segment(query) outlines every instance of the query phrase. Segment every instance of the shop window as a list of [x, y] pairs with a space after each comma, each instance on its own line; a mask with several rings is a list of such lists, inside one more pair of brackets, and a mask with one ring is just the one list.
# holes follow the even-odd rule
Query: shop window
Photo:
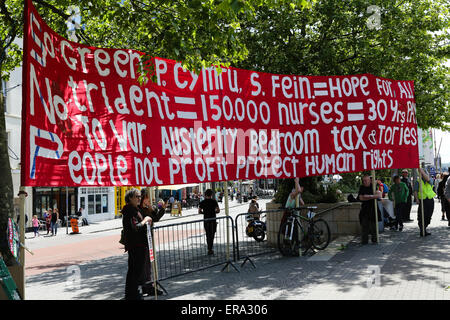
[[95, 214], [95, 200], [94, 195], [88, 195], [88, 214]]
[[102, 211], [101, 194], [96, 194], [95, 197], [95, 213], [97, 214], [101, 214], [102, 212]]
[[109, 212], [108, 211], [108, 194], [103, 194], [102, 197], [102, 209], [103, 213]]

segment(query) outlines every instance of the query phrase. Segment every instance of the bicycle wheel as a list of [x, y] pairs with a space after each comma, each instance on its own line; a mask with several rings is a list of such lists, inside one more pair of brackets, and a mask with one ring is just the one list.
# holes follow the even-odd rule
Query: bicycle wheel
[[[288, 222], [284, 222], [280, 227], [278, 235], [278, 246], [280, 253], [284, 256], [299, 256], [299, 246], [300, 240], [298, 236], [298, 231], [299, 229], [295, 222], [294, 223]], [[303, 235], [303, 233], [300, 229], [300, 234]]]
[[331, 236], [329, 227], [326, 221], [322, 219], [318, 219], [313, 222], [311, 238], [313, 247], [318, 250], [324, 250], [328, 245], [330, 241]]

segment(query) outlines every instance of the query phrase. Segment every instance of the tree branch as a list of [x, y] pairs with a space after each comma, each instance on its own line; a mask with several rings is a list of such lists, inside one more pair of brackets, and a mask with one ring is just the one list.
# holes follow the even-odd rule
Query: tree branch
[[[68, 20], [70, 17], [71, 16], [65, 13], [65, 12], [50, 4], [42, 0], [31, 0], [49, 9], [53, 12], [57, 14], [63, 18], [63, 19]], [[75, 30], [88, 45], [91, 42], [89, 38], [87, 36], [82, 29]]]
[[32, 0], [32, 1], [37, 3], [49, 9], [55, 13], [59, 15], [66, 20], [71, 16], [67, 14], [63, 11], [48, 3], [44, 1], [40, 0]]
[[16, 38], [18, 25], [12, 18], [6, 6], [6, 1], [4, 0], [0, 0], [0, 11], [6, 18], [7, 22], [10, 26], [10, 29], [7, 35], [3, 41], [2, 40], [3, 44], [1, 47], [0, 58], [0, 62], [4, 60], [6, 56], [6, 50], [12, 43], [15, 39]]

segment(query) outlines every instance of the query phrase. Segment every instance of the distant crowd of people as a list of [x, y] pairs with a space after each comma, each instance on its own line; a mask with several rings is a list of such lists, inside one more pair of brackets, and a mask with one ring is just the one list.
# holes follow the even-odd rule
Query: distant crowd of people
[[[377, 181], [377, 187], [374, 192], [370, 175], [364, 175], [362, 179], [362, 184], [359, 190], [357, 200], [362, 202], [360, 214], [360, 222], [362, 229], [361, 233], [362, 244], [367, 244], [370, 236], [372, 242], [376, 242], [375, 204], [374, 199], [377, 199], [377, 205], [378, 209], [377, 216], [378, 221], [384, 221], [392, 230], [399, 231], [403, 231], [403, 223], [413, 221], [410, 216], [413, 199], [418, 204], [417, 219], [420, 237], [432, 235], [427, 229], [430, 223], [434, 210], [435, 199], [437, 196], [441, 204], [441, 211], [442, 215], [441, 220], [448, 221], [448, 226], [450, 226], [450, 185], [449, 174], [446, 173], [433, 179], [423, 168], [419, 169], [421, 178], [413, 186], [407, 169], [402, 171], [402, 177], [398, 176], [394, 176], [392, 186], [389, 188], [382, 179]], [[381, 200], [387, 195], [393, 205], [393, 209], [391, 212]]]

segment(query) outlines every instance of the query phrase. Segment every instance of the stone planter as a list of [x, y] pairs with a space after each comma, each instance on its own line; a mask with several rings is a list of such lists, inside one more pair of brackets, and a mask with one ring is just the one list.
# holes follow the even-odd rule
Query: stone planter
[[[342, 202], [329, 204], [328, 203], [310, 204], [312, 206], [317, 206], [315, 212], [320, 213], [320, 218], [324, 219], [329, 224], [331, 235], [332, 240], [338, 237], [343, 236], [353, 235], [357, 236], [361, 234], [361, 229], [359, 221], [360, 203], [358, 202], [353, 203]], [[273, 212], [268, 212], [266, 216], [267, 234], [267, 239], [269, 244], [276, 247], [277, 245], [277, 238], [281, 220], [284, 212], [281, 204], [271, 202], [266, 204], [266, 210], [280, 210]], [[320, 212], [331, 208], [335, 208], [328, 211], [321, 213]]]

